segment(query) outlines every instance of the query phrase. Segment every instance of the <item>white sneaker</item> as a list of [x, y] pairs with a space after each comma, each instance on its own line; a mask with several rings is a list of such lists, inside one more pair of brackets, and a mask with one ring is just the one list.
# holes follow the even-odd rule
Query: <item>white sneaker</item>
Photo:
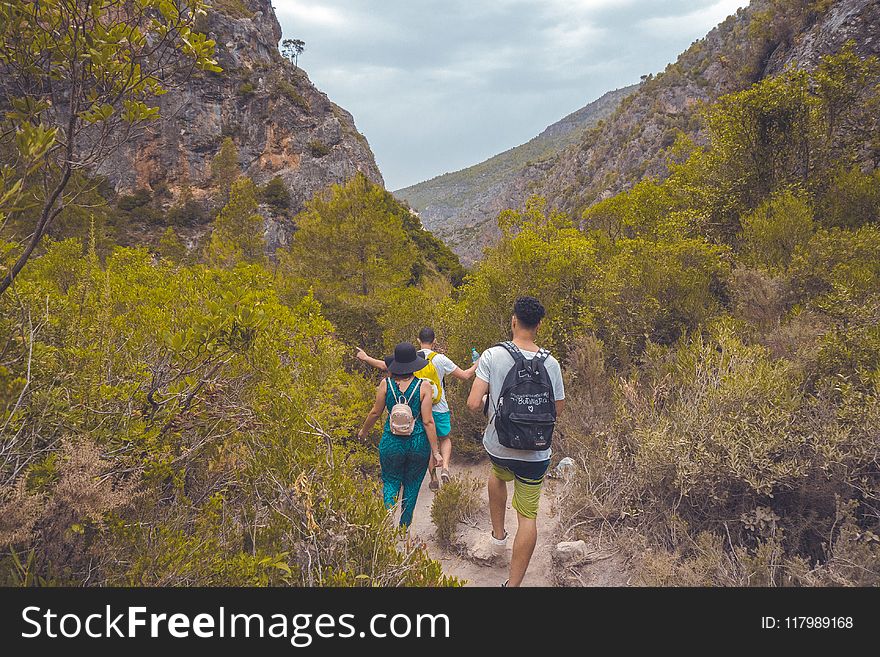
[[505, 554], [507, 546], [507, 541], [509, 534], [505, 529], [504, 537], [501, 539], [496, 538], [490, 529], [490, 543], [496, 555], [501, 556]]

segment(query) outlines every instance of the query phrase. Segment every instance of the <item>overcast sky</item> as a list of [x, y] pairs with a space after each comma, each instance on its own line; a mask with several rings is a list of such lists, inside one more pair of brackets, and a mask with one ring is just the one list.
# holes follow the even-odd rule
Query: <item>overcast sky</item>
[[354, 115], [359, 130], [367, 136], [389, 189], [393, 190], [471, 165], [536, 136], [544, 127], [613, 89], [639, 81], [642, 74], [659, 72], [682, 51], [748, 0], [273, 0], [285, 38], [301, 38], [307, 43], [299, 62], [319, 88]]

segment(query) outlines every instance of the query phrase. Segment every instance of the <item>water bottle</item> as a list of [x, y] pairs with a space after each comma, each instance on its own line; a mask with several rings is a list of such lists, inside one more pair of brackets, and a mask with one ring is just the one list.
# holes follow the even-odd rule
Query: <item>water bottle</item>
[[479, 358], [480, 357], [480, 353], [473, 347], [471, 349], [471, 353], [472, 363], [476, 362]]

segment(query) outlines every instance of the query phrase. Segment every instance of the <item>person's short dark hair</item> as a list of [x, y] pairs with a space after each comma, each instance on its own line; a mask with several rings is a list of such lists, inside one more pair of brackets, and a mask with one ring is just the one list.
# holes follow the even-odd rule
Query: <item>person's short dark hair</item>
[[435, 332], [431, 327], [425, 327], [420, 330], [418, 337], [420, 342], [424, 344], [429, 344], [433, 343], [436, 339]]
[[517, 299], [514, 305], [513, 314], [521, 325], [525, 328], [531, 329], [536, 328], [545, 315], [545, 308], [536, 297], [528, 296], [522, 296]]

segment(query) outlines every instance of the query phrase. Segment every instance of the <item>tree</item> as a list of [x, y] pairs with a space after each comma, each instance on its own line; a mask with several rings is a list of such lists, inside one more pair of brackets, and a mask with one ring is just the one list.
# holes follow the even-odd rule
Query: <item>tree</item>
[[289, 189], [280, 176], [275, 176], [261, 189], [261, 199], [279, 213], [283, 213], [290, 208], [291, 198]]
[[305, 46], [305, 41], [298, 39], [286, 39], [282, 41], [281, 48], [281, 54], [297, 67], [298, 63], [298, 56], [304, 52]]
[[219, 186], [224, 199], [228, 199], [231, 187], [240, 174], [241, 170], [239, 165], [237, 148], [231, 137], [226, 137], [223, 141], [220, 148], [211, 163], [211, 174], [213, 182]]
[[745, 259], [751, 264], [758, 265], [774, 273], [785, 270], [797, 248], [806, 244], [810, 239], [814, 231], [813, 210], [805, 193], [796, 189], [787, 189], [776, 193], [755, 210], [742, 218]]
[[280, 264], [293, 296], [300, 297], [311, 289], [341, 333], [349, 340], [360, 340], [366, 346], [379, 346], [382, 340], [378, 317], [384, 308], [386, 296], [393, 290], [406, 286], [411, 280], [414, 266], [418, 261], [418, 252], [405, 230], [400, 216], [388, 210], [385, 190], [369, 181], [364, 175], [359, 173], [345, 185], [335, 185], [323, 194], [316, 196], [295, 219], [297, 227], [289, 251], [279, 253]]
[[158, 252], [160, 256], [174, 263], [181, 263], [186, 255], [186, 248], [182, 241], [172, 226], [168, 226], [160, 239], [158, 246]]
[[232, 184], [228, 202], [222, 209], [217, 217], [208, 247], [207, 257], [212, 266], [231, 267], [240, 262], [256, 263], [265, 261], [265, 246], [263, 238], [263, 217], [257, 213], [257, 187], [250, 178], [241, 177]]
[[290, 258], [296, 271], [327, 295], [355, 295], [367, 297], [405, 285], [411, 276], [411, 269], [417, 256], [414, 246], [404, 231], [400, 218], [383, 210], [384, 190], [373, 184], [361, 173], [346, 184], [333, 186], [330, 191], [310, 201], [305, 210], [296, 217], [297, 229], [290, 251]]
[[66, 206], [76, 205], [79, 196], [67, 188], [75, 172], [97, 169], [113, 151], [136, 136], [145, 123], [158, 118], [159, 110], [148, 103], [167, 90], [172, 81], [185, 80], [193, 69], [221, 71], [213, 57], [215, 43], [193, 29], [196, 19], [205, 13], [203, 0], [156, 2], [152, 0], [97, 3], [90, 0], [48, 0], [37, 2], [14, 0], [0, 4], [0, 105], [5, 109], [0, 132], [0, 147], [4, 160], [0, 166], [0, 222], [24, 210], [37, 210], [30, 235], [11, 253], [14, 263], [0, 265], [6, 270], [0, 285], [1, 295], [22, 270], [53, 221]]

